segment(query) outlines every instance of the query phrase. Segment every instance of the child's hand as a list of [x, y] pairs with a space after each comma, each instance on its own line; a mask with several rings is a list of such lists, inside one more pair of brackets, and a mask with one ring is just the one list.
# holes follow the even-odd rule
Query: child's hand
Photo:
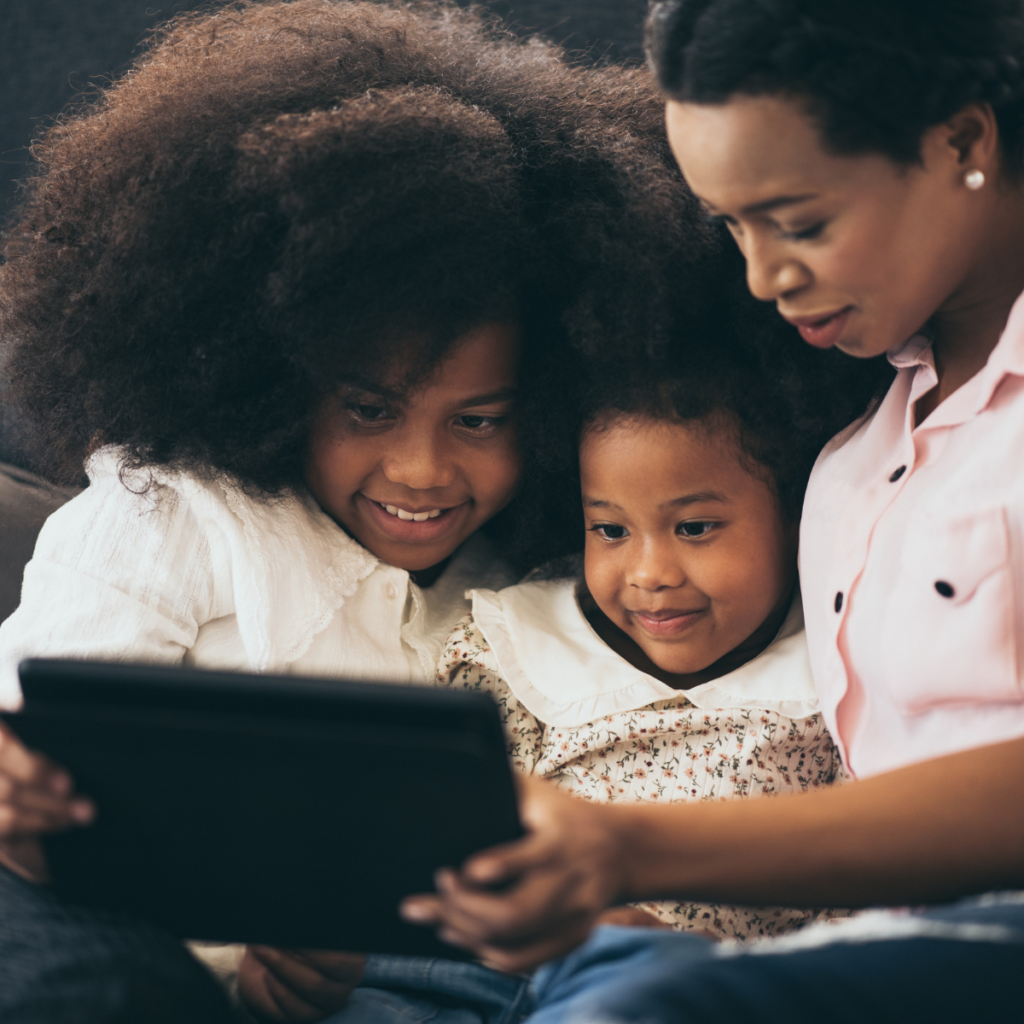
[[238, 972], [238, 993], [246, 1008], [259, 1019], [280, 1024], [304, 1024], [320, 1020], [343, 1007], [361, 979], [365, 962], [364, 955], [342, 952], [310, 950], [287, 950], [258, 945], [248, 946]]
[[608, 813], [612, 808], [562, 795], [549, 782], [527, 777], [521, 779], [521, 815], [530, 832], [524, 839], [470, 857], [460, 872], [446, 870], [437, 873], [437, 894], [408, 897], [400, 908], [407, 921], [438, 926], [441, 939], [467, 948], [495, 969], [516, 974], [569, 952], [585, 940], [601, 913], [625, 894], [622, 852], [629, 839], [619, 834]]
[[21, 876], [33, 882], [44, 882], [49, 879], [39, 835], [90, 823], [95, 815], [95, 809], [89, 800], [74, 795], [72, 778], [43, 755], [27, 750], [7, 727], [0, 723], [0, 863]]

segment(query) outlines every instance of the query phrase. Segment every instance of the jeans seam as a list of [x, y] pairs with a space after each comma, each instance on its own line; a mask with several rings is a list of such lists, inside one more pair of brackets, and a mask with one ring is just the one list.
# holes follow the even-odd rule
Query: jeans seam
[[498, 1020], [498, 1024], [519, 1024], [529, 1016], [532, 1011], [528, 1005], [525, 1010], [520, 1009], [521, 1005], [530, 994], [531, 990], [530, 980], [524, 980], [520, 983], [518, 991], [515, 997]]

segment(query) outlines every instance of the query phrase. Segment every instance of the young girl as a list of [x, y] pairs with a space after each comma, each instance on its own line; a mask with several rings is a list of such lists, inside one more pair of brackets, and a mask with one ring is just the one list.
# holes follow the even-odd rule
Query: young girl
[[[541, 416], [530, 382], [564, 357], [567, 317], [588, 319], [610, 339], [648, 328], [648, 309], [605, 309], [602, 296], [644, 274], [650, 247], [693, 262], [707, 252], [661, 134], [659, 103], [646, 71], [573, 69], [555, 47], [518, 43], [456, 7], [298, 0], [292, 3], [240, 4], [172, 22], [137, 67], [88, 108], [56, 125], [36, 146], [42, 168], [8, 237], [2, 274], [3, 332], [16, 394], [37, 423], [55, 468], [75, 477], [85, 461], [90, 486], [47, 522], [26, 572], [21, 606], [0, 629], [0, 704], [18, 703], [16, 663], [26, 656], [67, 656], [427, 683], [432, 677], [447, 633], [467, 609], [465, 590], [510, 581], [500, 542], [509, 535], [528, 436]], [[0, 738], [0, 839], [7, 862], [35, 878], [43, 872], [35, 835], [89, 820], [94, 810], [59, 769], [29, 754], [6, 731]], [[16, 1006], [34, 971], [4, 951], [1, 1007]], [[97, 950], [96, 992], [103, 991], [104, 950]], [[89, 1019], [90, 996], [79, 996], [77, 1019]], [[97, 944], [72, 942], [77, 958]]]
[[[676, 339], [667, 358], [594, 365], [582, 378], [576, 504], [583, 512], [571, 549], [585, 536], [581, 573], [557, 566], [501, 591], [474, 589], [472, 613], [448, 637], [436, 685], [492, 693], [502, 710], [512, 762], [523, 773], [551, 780], [565, 792], [599, 803], [712, 801], [800, 792], [828, 785], [842, 772], [839, 757], [819, 714], [804, 633], [796, 566], [797, 535], [804, 488], [819, 445], [854, 412], [866, 391], [837, 378], [832, 364], [801, 362], [799, 373], [785, 366], [788, 354], [759, 352], [756, 319], [731, 338], [725, 313], [713, 339], [698, 332]], [[528, 1005], [527, 984], [478, 966], [371, 956], [339, 1024], [396, 1020], [426, 1003], [439, 1014], [433, 1020], [485, 1021]], [[607, 910], [600, 923], [685, 930], [740, 942], [778, 935], [835, 912], [662, 899]], [[259, 990], [270, 973], [276, 991], [314, 1006], [320, 993], [308, 959], [255, 948], [242, 970], [243, 991]], [[565, 382], [552, 382], [552, 390], [567, 400]]]
[[[474, 590], [472, 615], [448, 638], [438, 684], [494, 692], [503, 708], [512, 760], [522, 772], [554, 780], [561, 789], [596, 802], [724, 799], [807, 789], [832, 783], [841, 767], [819, 714], [806, 649], [795, 570], [801, 487], [809, 470], [808, 448], [797, 440], [785, 448], [793, 420], [777, 410], [777, 389], [768, 381], [741, 390], [700, 370], [671, 378], [661, 366], [594, 383], [594, 398], [582, 426], [579, 461], [586, 543], [581, 577], [532, 580], [498, 592]], [[784, 932], [813, 918], [813, 912], [672, 902], [642, 904], [646, 918], [739, 941]], [[730, 379], [743, 370], [729, 360], [717, 365]]]

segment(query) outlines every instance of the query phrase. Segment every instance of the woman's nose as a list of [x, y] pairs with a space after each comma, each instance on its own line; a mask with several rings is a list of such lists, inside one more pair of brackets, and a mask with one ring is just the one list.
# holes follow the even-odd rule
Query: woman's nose
[[452, 484], [456, 472], [453, 460], [448, 457], [447, 448], [442, 439], [430, 432], [411, 428], [393, 432], [389, 438], [388, 450], [383, 462], [383, 471], [388, 480], [414, 490], [426, 490], [442, 488]]
[[768, 240], [749, 239], [742, 249], [746, 260], [748, 288], [755, 298], [765, 301], [773, 301], [810, 283], [811, 275], [804, 265], [781, 247]]

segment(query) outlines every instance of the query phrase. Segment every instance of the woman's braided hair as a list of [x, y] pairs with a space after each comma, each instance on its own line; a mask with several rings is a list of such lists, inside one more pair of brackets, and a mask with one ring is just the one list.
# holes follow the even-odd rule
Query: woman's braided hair
[[664, 92], [681, 102], [722, 103], [734, 94], [790, 94], [807, 99], [828, 146], [837, 153], [879, 152], [904, 165], [919, 161], [922, 134], [971, 103], [990, 103], [998, 120], [1007, 172], [1012, 178], [1024, 177], [1024, 4], [1019, 0], [660, 0], [653, 5], [647, 24], [647, 49]]

